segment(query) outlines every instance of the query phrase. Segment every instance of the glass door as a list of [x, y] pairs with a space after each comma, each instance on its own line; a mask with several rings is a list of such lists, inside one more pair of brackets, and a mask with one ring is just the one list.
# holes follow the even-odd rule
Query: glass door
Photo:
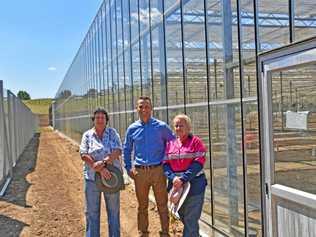
[[259, 60], [261, 68], [259, 98], [260, 102], [261, 146], [261, 153], [263, 172], [263, 190], [265, 235], [283, 237], [316, 236], [316, 109], [316, 38], [269, 52], [260, 56]]

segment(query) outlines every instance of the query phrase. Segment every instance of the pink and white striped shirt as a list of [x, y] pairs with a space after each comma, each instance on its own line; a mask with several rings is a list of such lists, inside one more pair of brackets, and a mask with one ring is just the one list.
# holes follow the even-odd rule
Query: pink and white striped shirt
[[182, 144], [178, 138], [168, 142], [166, 147], [165, 158], [163, 162], [169, 164], [173, 172], [185, 172], [194, 161], [199, 163], [203, 166], [205, 162], [205, 157], [206, 149], [203, 143], [199, 137], [195, 136], [191, 136]]

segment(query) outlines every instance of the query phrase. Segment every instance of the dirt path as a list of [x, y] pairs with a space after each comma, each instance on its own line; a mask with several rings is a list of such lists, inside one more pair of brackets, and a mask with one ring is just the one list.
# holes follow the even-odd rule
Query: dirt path
[[[83, 187], [82, 163], [78, 155], [78, 148], [48, 128], [43, 128], [40, 133], [35, 136], [25, 150], [14, 170], [14, 177], [4, 197], [0, 199], [0, 237], [15, 236], [84, 236], [85, 227]], [[121, 192], [121, 222], [122, 236], [137, 236], [137, 222], [136, 211], [137, 205], [136, 198], [131, 186], [128, 186], [125, 190]], [[157, 211], [154, 205], [150, 203], [150, 212], [149, 212], [151, 236], [158, 236], [159, 227], [160, 225]], [[106, 216], [103, 202], [101, 211], [102, 221], [101, 226], [102, 236], [107, 236]]]

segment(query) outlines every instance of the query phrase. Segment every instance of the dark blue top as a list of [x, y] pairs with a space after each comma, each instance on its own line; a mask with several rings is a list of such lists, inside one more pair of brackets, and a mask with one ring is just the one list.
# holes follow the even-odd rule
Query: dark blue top
[[175, 139], [175, 137], [170, 128], [166, 123], [159, 120], [155, 118], [151, 117], [149, 121], [145, 123], [140, 120], [136, 121], [127, 128], [124, 144], [123, 147], [125, 167], [128, 173], [132, 167], [132, 160], [131, 156], [133, 150], [134, 152], [134, 165], [155, 165], [160, 163], [164, 160], [166, 142], [170, 140]]

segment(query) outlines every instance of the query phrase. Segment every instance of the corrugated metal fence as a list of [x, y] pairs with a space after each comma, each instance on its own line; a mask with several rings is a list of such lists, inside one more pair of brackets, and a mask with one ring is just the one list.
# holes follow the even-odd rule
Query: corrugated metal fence
[[18, 160], [19, 157], [28, 143], [35, 133], [38, 125], [37, 116], [33, 114], [29, 108], [24, 105], [22, 101], [11, 92], [11, 91], [4, 89], [2, 81], [0, 79], [0, 196], [2, 196], [11, 179], [12, 175], [12, 170]]

